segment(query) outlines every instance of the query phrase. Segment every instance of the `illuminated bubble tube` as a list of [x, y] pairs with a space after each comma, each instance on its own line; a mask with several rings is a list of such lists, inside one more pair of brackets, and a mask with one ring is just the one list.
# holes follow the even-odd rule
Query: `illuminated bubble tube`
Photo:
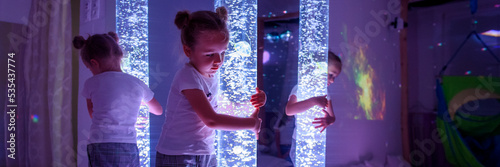
[[[122, 63], [122, 70], [126, 73], [133, 75], [143, 81], [149, 86], [149, 74], [148, 70], [149, 66], [148, 59], [148, 0], [116, 0], [116, 29], [120, 39], [119, 42], [125, 54]], [[149, 137], [150, 139], [149, 124], [149, 113], [146, 106], [141, 106], [136, 126], [137, 136], [137, 144], [140, 154], [140, 165], [144, 167], [150, 167], [150, 162], [149, 156], [150, 148], [150, 144]]]
[[[300, 4], [299, 43], [298, 80], [298, 100], [301, 101], [316, 96], [326, 95], [327, 91], [327, 55], [328, 51], [329, 5], [327, 0], [301, 0]], [[317, 129], [314, 128], [313, 122], [315, 118], [323, 117], [324, 114], [319, 107], [316, 106], [304, 112], [297, 114], [296, 119], [296, 151], [295, 166], [302, 167], [321, 166], [325, 166], [326, 130], [322, 133]]]
[[[254, 108], [249, 101], [252, 94], [256, 93], [255, 88], [257, 85], [257, 56], [256, 52], [257, 48], [257, 0], [241, 0], [237, 1], [229, 0], [215, 0], [215, 7], [224, 6], [228, 9], [228, 28], [230, 32], [230, 39], [228, 49], [225, 56], [224, 63], [218, 73], [220, 77], [220, 91], [218, 113], [241, 117], [248, 117], [254, 112]], [[228, 131], [217, 130], [216, 144], [217, 152], [217, 166], [256, 166], [256, 151], [257, 143], [255, 134], [251, 130]]]

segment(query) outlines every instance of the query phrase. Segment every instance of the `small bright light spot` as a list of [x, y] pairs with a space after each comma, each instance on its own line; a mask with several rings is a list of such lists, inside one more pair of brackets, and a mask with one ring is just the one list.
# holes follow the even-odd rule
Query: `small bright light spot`
[[493, 29], [486, 31], [480, 34], [483, 35], [495, 37], [500, 37], [500, 30], [496, 30]]
[[280, 39], [280, 35], [276, 32], [272, 32], [267, 34], [266, 35], [265, 39], [269, 41], [271, 43], [275, 43], [279, 41]]
[[268, 51], [264, 50], [263, 55], [263, 64], [267, 63], [269, 61], [270, 57], [270, 53]]
[[471, 73], [470, 69], [469, 71], [467, 71], [466, 70], [465, 75], [470, 75]]
[[280, 34], [280, 39], [281, 39], [286, 42], [288, 42], [292, 37], [291, 31], [289, 30], [287, 30], [283, 32]]
[[36, 115], [31, 115], [31, 118], [34, 123], [38, 123], [38, 119], [39, 120], [37, 115], [35, 114]]
[[444, 44], [442, 43], [438, 43], [437, 46], [442, 46]]
[[487, 51], [487, 48], [482, 48], [481, 51]]

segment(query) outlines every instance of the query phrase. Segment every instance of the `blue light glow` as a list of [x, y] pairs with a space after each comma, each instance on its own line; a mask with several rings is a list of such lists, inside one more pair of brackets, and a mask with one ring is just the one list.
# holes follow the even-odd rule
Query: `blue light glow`
[[[326, 88], [327, 84], [327, 66], [329, 15], [329, 5], [327, 0], [301, 0], [300, 5], [299, 49], [298, 74], [298, 100], [301, 101], [311, 97], [323, 95], [327, 94]], [[326, 130], [322, 133], [317, 129], [315, 129], [312, 123], [315, 118], [324, 116], [320, 108], [316, 106], [307, 111], [297, 114], [296, 119], [296, 151], [295, 166], [299, 167], [304, 166], [310, 167], [325, 166]]]
[[[228, 0], [215, 0], [215, 7], [224, 6], [228, 9], [228, 27], [230, 34], [230, 39], [228, 48], [223, 65], [219, 72], [220, 78], [220, 88], [222, 93], [220, 93], [218, 113], [241, 117], [249, 117], [255, 110], [249, 101], [252, 94], [254, 94], [257, 83], [257, 53], [256, 55], [257, 47], [257, 0], [236, 1]], [[256, 152], [257, 142], [255, 138], [255, 134], [250, 130], [228, 131], [217, 130], [216, 144], [217, 152], [217, 166], [256, 166]]]
[[[149, 75], [148, 68], [149, 70], [148, 55], [148, 0], [134, 0], [130, 1], [120, 0], [116, 0], [116, 29], [120, 39], [119, 42], [125, 54], [122, 60], [122, 70], [126, 73], [133, 75], [143, 81], [149, 86]], [[146, 106], [141, 106], [136, 125], [137, 137], [137, 144], [140, 154], [140, 165], [144, 167], [149, 167], [150, 165], [149, 155], [150, 149], [150, 143], [149, 139], [150, 135], [149, 128], [149, 113]]]

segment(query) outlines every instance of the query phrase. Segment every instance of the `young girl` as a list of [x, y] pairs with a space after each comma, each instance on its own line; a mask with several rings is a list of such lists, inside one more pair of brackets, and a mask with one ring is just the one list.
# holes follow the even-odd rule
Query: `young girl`
[[[336, 119], [332, 108], [331, 101], [326, 98], [326, 96], [320, 96], [314, 97], [298, 102], [296, 94], [297, 94], [297, 85], [292, 90], [292, 91], [289, 97], [289, 100], [286, 106], [286, 114], [290, 116], [303, 112], [315, 106], [316, 105], [323, 108], [322, 110], [325, 114], [325, 116], [321, 118], [315, 118], [315, 121], [311, 123], [318, 125], [314, 128], [323, 128], [319, 131], [322, 132], [326, 129], [326, 127], [334, 123]], [[340, 58], [332, 52], [328, 51], [328, 76], [327, 85], [329, 86], [333, 83], [335, 79], [340, 73], [342, 69], [342, 63]], [[295, 159], [295, 141], [293, 139], [291, 149], [289, 153], [291, 160], [294, 161]], [[295, 131], [292, 138], [295, 139]]]
[[110, 32], [107, 34], [97, 34], [90, 37], [86, 40], [81, 36], [76, 36], [73, 41], [74, 48], [81, 49], [80, 55], [83, 62], [88, 69], [92, 72], [93, 76], [85, 81], [82, 94], [87, 100], [88, 111], [92, 120], [90, 131], [89, 144], [87, 148], [90, 166], [139, 166], [139, 152], [136, 143], [136, 133], [135, 126], [141, 103], [143, 100], [149, 107], [149, 111], [156, 115], [161, 115], [162, 111], [162, 107], [153, 96], [153, 93], [144, 82], [128, 74], [122, 72], [120, 66], [120, 62], [123, 55], [122, 51], [118, 45], [118, 38], [115, 32]]
[[[328, 53], [328, 78], [327, 85], [329, 86], [333, 83], [335, 79], [340, 73], [342, 69], [342, 62], [340, 58], [332, 52], [330, 50]], [[322, 110], [325, 114], [325, 116], [321, 118], [315, 118], [315, 120], [312, 124], [319, 124], [314, 128], [322, 128], [320, 132], [325, 131], [326, 127], [334, 123], [336, 119], [333, 110], [331, 103], [331, 98], [327, 103], [326, 107]]]
[[217, 110], [218, 80], [216, 73], [223, 63], [224, 55], [228, 45], [229, 39], [229, 33], [226, 25], [227, 15], [227, 10], [223, 7], [218, 7], [216, 12], [208, 11], [199, 11], [192, 13], [185, 11], [178, 12], [175, 19], [175, 23], [181, 31], [181, 39], [185, 55], [189, 58], [189, 63], [186, 63], [175, 75], [168, 97], [166, 113], [166, 120], [163, 126], [161, 136], [157, 146], [156, 162], [156, 166], [216, 166], [215, 152], [214, 147], [215, 129], [228, 130], [234, 130], [251, 129], [257, 134], [260, 128], [261, 121], [258, 117], [258, 107], [264, 106], [266, 99], [265, 93], [257, 88], [257, 94], [253, 95], [251, 99], [252, 104], [257, 108], [250, 118], [242, 118], [219, 114], [215, 112]]
[[[316, 128], [322, 127], [321, 133], [329, 125], [333, 124], [335, 120], [335, 116], [331, 107], [331, 101], [326, 99], [326, 95], [324, 96], [311, 97], [311, 98], [298, 102], [297, 101], [297, 90], [298, 86], [295, 86], [292, 90], [290, 95], [289, 100], [286, 106], [286, 113], [289, 117], [305, 111], [317, 105], [317, 106], [322, 107], [325, 113], [325, 117], [321, 118], [316, 118], [313, 123], [319, 124]], [[328, 51], [328, 76], [327, 85], [329, 86], [333, 83], [335, 79], [340, 73], [342, 69], [342, 63], [340, 58], [332, 52]]]

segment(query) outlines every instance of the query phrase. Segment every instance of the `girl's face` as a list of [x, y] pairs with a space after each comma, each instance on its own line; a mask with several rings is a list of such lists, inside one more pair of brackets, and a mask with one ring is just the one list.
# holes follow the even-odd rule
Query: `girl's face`
[[207, 31], [209, 32], [204, 32], [200, 34], [200, 38], [197, 39], [197, 43], [194, 47], [190, 48], [184, 45], [184, 51], [186, 55], [190, 59], [190, 63], [204, 76], [213, 77], [222, 64], [223, 63], [225, 51], [227, 50], [228, 41], [229, 41], [223, 33], [216, 31]]
[[328, 66], [328, 79], [327, 84], [328, 86], [333, 83], [336, 77], [340, 74], [341, 70], [340, 68], [335, 65], [332, 64]]

